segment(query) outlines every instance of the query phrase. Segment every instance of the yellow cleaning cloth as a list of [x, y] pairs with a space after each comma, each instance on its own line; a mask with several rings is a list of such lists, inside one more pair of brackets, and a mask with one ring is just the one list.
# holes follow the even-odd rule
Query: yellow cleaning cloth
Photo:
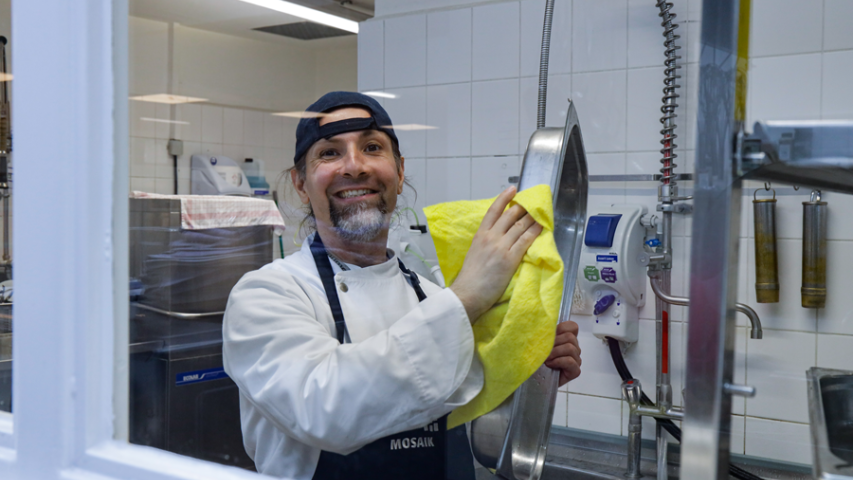
[[[546, 184], [520, 191], [509, 205], [519, 204], [543, 227], [543, 231], [528, 250], [505, 292], [497, 303], [474, 323], [473, 328], [477, 352], [484, 367], [485, 382], [482, 391], [469, 403], [453, 411], [448, 418], [448, 429], [472, 420], [495, 409], [543, 364], [553, 347], [563, 288], [563, 264], [553, 237], [554, 221], [551, 191]], [[495, 199], [451, 202], [427, 207], [425, 211], [442, 272], [449, 286], [455, 280], [482, 220]]]

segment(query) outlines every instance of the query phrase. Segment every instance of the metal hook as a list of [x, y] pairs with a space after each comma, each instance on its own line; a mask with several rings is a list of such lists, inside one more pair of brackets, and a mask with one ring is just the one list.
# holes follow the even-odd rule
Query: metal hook
[[765, 191], [769, 191], [770, 189], [770, 184], [768, 182], [764, 182], [764, 187]]
[[[769, 189], [766, 187], [767, 183], [765, 183], [765, 189], [773, 192], [773, 197], [772, 197], [775, 201], [775, 189]], [[760, 188], [754, 191], [754, 201], [757, 201], [757, 192], [761, 190]]]
[[797, 191], [799, 190], [799, 187], [797, 185], [793, 185], [794, 190]]
[[813, 202], [820, 202], [821, 200], [821, 191], [818, 189], [812, 191], [810, 197], [810, 201]]

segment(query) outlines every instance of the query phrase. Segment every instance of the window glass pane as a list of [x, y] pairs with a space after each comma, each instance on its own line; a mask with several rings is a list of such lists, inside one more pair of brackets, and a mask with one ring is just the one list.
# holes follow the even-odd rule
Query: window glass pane
[[[644, 2], [622, 0], [555, 2], [544, 124], [554, 130], [537, 130], [538, 80], [545, 0], [424, 2], [303, 0], [297, 3], [360, 22], [358, 36], [267, 9], [290, 2], [255, 0], [178, 1], [130, 0], [130, 229], [131, 310], [130, 441], [230, 465], [255, 469], [243, 443], [268, 474], [299, 478], [345, 469], [346, 457], [363, 438], [406, 451], [431, 444], [425, 436], [390, 437], [416, 429], [444, 432], [443, 414], [480, 393], [481, 377], [508, 368], [492, 385], [552, 378], [540, 359], [531, 371], [502, 351], [482, 349], [492, 328], [463, 289], [441, 289], [464, 276], [446, 262], [472, 244], [452, 238], [442, 247], [440, 222], [428, 207], [448, 202], [488, 199], [541, 173], [524, 160], [577, 122], [563, 165], [586, 165], [588, 185], [562, 176], [554, 186], [558, 209], [580, 208], [583, 225], [566, 226], [571, 214], [560, 217], [553, 236], [560, 255], [583, 242], [578, 270], [566, 272], [566, 285], [577, 285], [559, 318], [577, 322], [577, 333], [558, 337], [558, 343], [577, 340], [583, 353], [583, 374], [565, 383], [526, 414], [540, 413], [552, 425], [548, 468], [616, 475], [624, 472], [630, 432], [644, 449], [669, 444], [671, 471], [680, 458], [681, 416], [690, 403], [688, 361], [706, 353], [690, 347], [692, 319], [701, 319], [688, 297], [708, 272], [690, 270], [698, 236], [715, 233], [693, 217], [694, 190], [713, 181], [700, 178], [698, 140], [714, 132], [696, 119], [723, 100], [699, 97], [702, 44], [702, 1]], [[767, 478], [803, 478], [815, 459], [809, 413], [822, 404], [810, 402], [806, 371], [817, 366], [853, 374], [851, 297], [843, 292], [853, 259], [853, 230], [845, 228], [846, 194], [821, 192], [829, 213], [825, 304], [803, 298], [804, 243], [815, 227], [803, 219], [812, 188], [744, 179], [737, 202], [714, 204], [724, 215], [740, 203], [736, 261], [720, 269], [737, 275], [737, 300], [759, 316], [764, 331], [739, 312], [734, 329], [732, 382], [756, 387], [755, 397], [733, 396], [728, 435], [733, 464]], [[852, 9], [843, 1], [807, 2], [752, 2], [745, 125], [748, 134], [756, 121], [853, 119], [849, 79], [853, 71]], [[383, 123], [361, 125], [358, 114], [319, 116], [302, 171], [288, 172], [298, 154], [295, 129], [307, 106], [334, 89], [365, 92], [390, 116], [394, 141]], [[346, 172], [336, 138], [361, 130], [380, 133], [379, 158], [396, 162], [361, 176]], [[347, 281], [388, 260], [384, 244], [370, 251], [370, 241], [387, 234], [387, 247], [422, 281], [429, 304], [420, 305], [411, 279], [397, 288]], [[773, 195], [778, 298], [765, 297], [757, 207]], [[446, 435], [448, 459], [461, 452], [466, 466], [495, 468], [505, 432], [489, 447], [478, 446], [477, 428], [470, 429], [478, 463], [472, 463], [464, 435]], [[430, 404], [406, 400], [415, 373], [429, 377], [424, 388], [437, 388], [446, 365], [463, 365], [447, 375], [455, 381]], [[639, 421], [627, 400], [638, 387], [674, 420], [659, 429], [647, 408]], [[406, 181], [390, 208], [342, 208], [372, 194], [382, 199], [401, 171]], [[466, 205], [443, 206], [450, 233], [473, 233], [479, 222], [464, 226]], [[231, 290], [241, 277], [287, 255], [291, 257], [258, 275], [256, 287], [237, 287], [228, 308], [235, 322], [222, 319]], [[664, 45], [661, 7], [676, 14], [675, 44]], [[837, 464], [851, 463], [846, 433], [835, 429]], [[642, 453], [642, 475], [655, 477], [651, 450]], [[566, 358], [579, 349], [554, 350], [549, 338], [544, 353]], [[286, 225], [283, 234], [266, 220], [280, 213]], [[526, 326], [537, 326], [544, 315], [520, 315]], [[586, 241], [571, 243], [561, 236], [582, 231]], [[306, 248], [323, 233], [326, 251]], [[407, 344], [401, 325], [422, 333]], [[335, 301], [347, 317], [346, 331], [335, 315]], [[290, 318], [306, 319], [305, 330], [289, 327]], [[479, 342], [464, 355], [460, 346], [470, 337]], [[583, 191], [588, 186], [586, 199], [560, 200]], [[439, 330], [458, 323], [454, 334]], [[375, 466], [394, 463], [381, 456]], [[359, 351], [377, 353], [365, 361]]]
[[[289, 207], [282, 181], [291, 182], [285, 170], [293, 165], [295, 129], [301, 112], [322, 94], [332, 90], [356, 91], [357, 34], [238, 0], [180, 1], [130, 0], [129, 35], [130, 287], [130, 342], [129, 441], [253, 471], [256, 467], [243, 448], [238, 389], [222, 368], [222, 323], [229, 292], [242, 275], [298, 249], [300, 239], [294, 235], [301, 217], [298, 201]], [[362, 20], [370, 16], [330, 2], [300, 2], [347, 20]], [[273, 200], [281, 201], [284, 220]], [[287, 231], [272, 228], [287, 223]]]

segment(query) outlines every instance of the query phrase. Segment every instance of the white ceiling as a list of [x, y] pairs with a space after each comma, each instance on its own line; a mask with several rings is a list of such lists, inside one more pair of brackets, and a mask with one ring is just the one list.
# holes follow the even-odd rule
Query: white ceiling
[[[178, 23], [185, 26], [226, 34], [244, 37], [268, 42], [293, 44], [295, 42], [308, 47], [312, 43], [324, 43], [324, 40], [304, 41], [252, 30], [256, 28], [304, 21], [299, 18], [237, 0], [129, 0], [130, 15], [158, 21]], [[367, 16], [342, 8], [337, 0], [303, 0], [296, 2], [338, 15], [345, 16], [354, 20], [365, 20]], [[357, 0], [355, 4], [364, 8], [373, 8], [373, 0]]]

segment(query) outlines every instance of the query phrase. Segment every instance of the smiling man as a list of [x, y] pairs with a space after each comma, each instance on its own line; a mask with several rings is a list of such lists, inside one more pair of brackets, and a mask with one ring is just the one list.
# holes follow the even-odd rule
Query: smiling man
[[[403, 189], [405, 166], [389, 116], [376, 100], [356, 92], [329, 92], [306, 110], [315, 114], [299, 122], [292, 180], [316, 231], [305, 240], [301, 251], [244, 276], [231, 292], [223, 326], [225, 369], [239, 387], [244, 445], [261, 473], [277, 477], [299, 479], [342, 479], [473, 480], [473, 464], [463, 428], [446, 431], [446, 414], [475, 397], [483, 386], [483, 369], [474, 351], [472, 324], [500, 298], [529, 246], [542, 230], [520, 206], [505, 209], [516, 192], [512, 187], [501, 194], [487, 213], [455, 282], [446, 290], [417, 277], [386, 247], [390, 220]], [[556, 344], [547, 365], [561, 370], [562, 384], [580, 374], [580, 355], [574, 322], [563, 322], [558, 329]]]

